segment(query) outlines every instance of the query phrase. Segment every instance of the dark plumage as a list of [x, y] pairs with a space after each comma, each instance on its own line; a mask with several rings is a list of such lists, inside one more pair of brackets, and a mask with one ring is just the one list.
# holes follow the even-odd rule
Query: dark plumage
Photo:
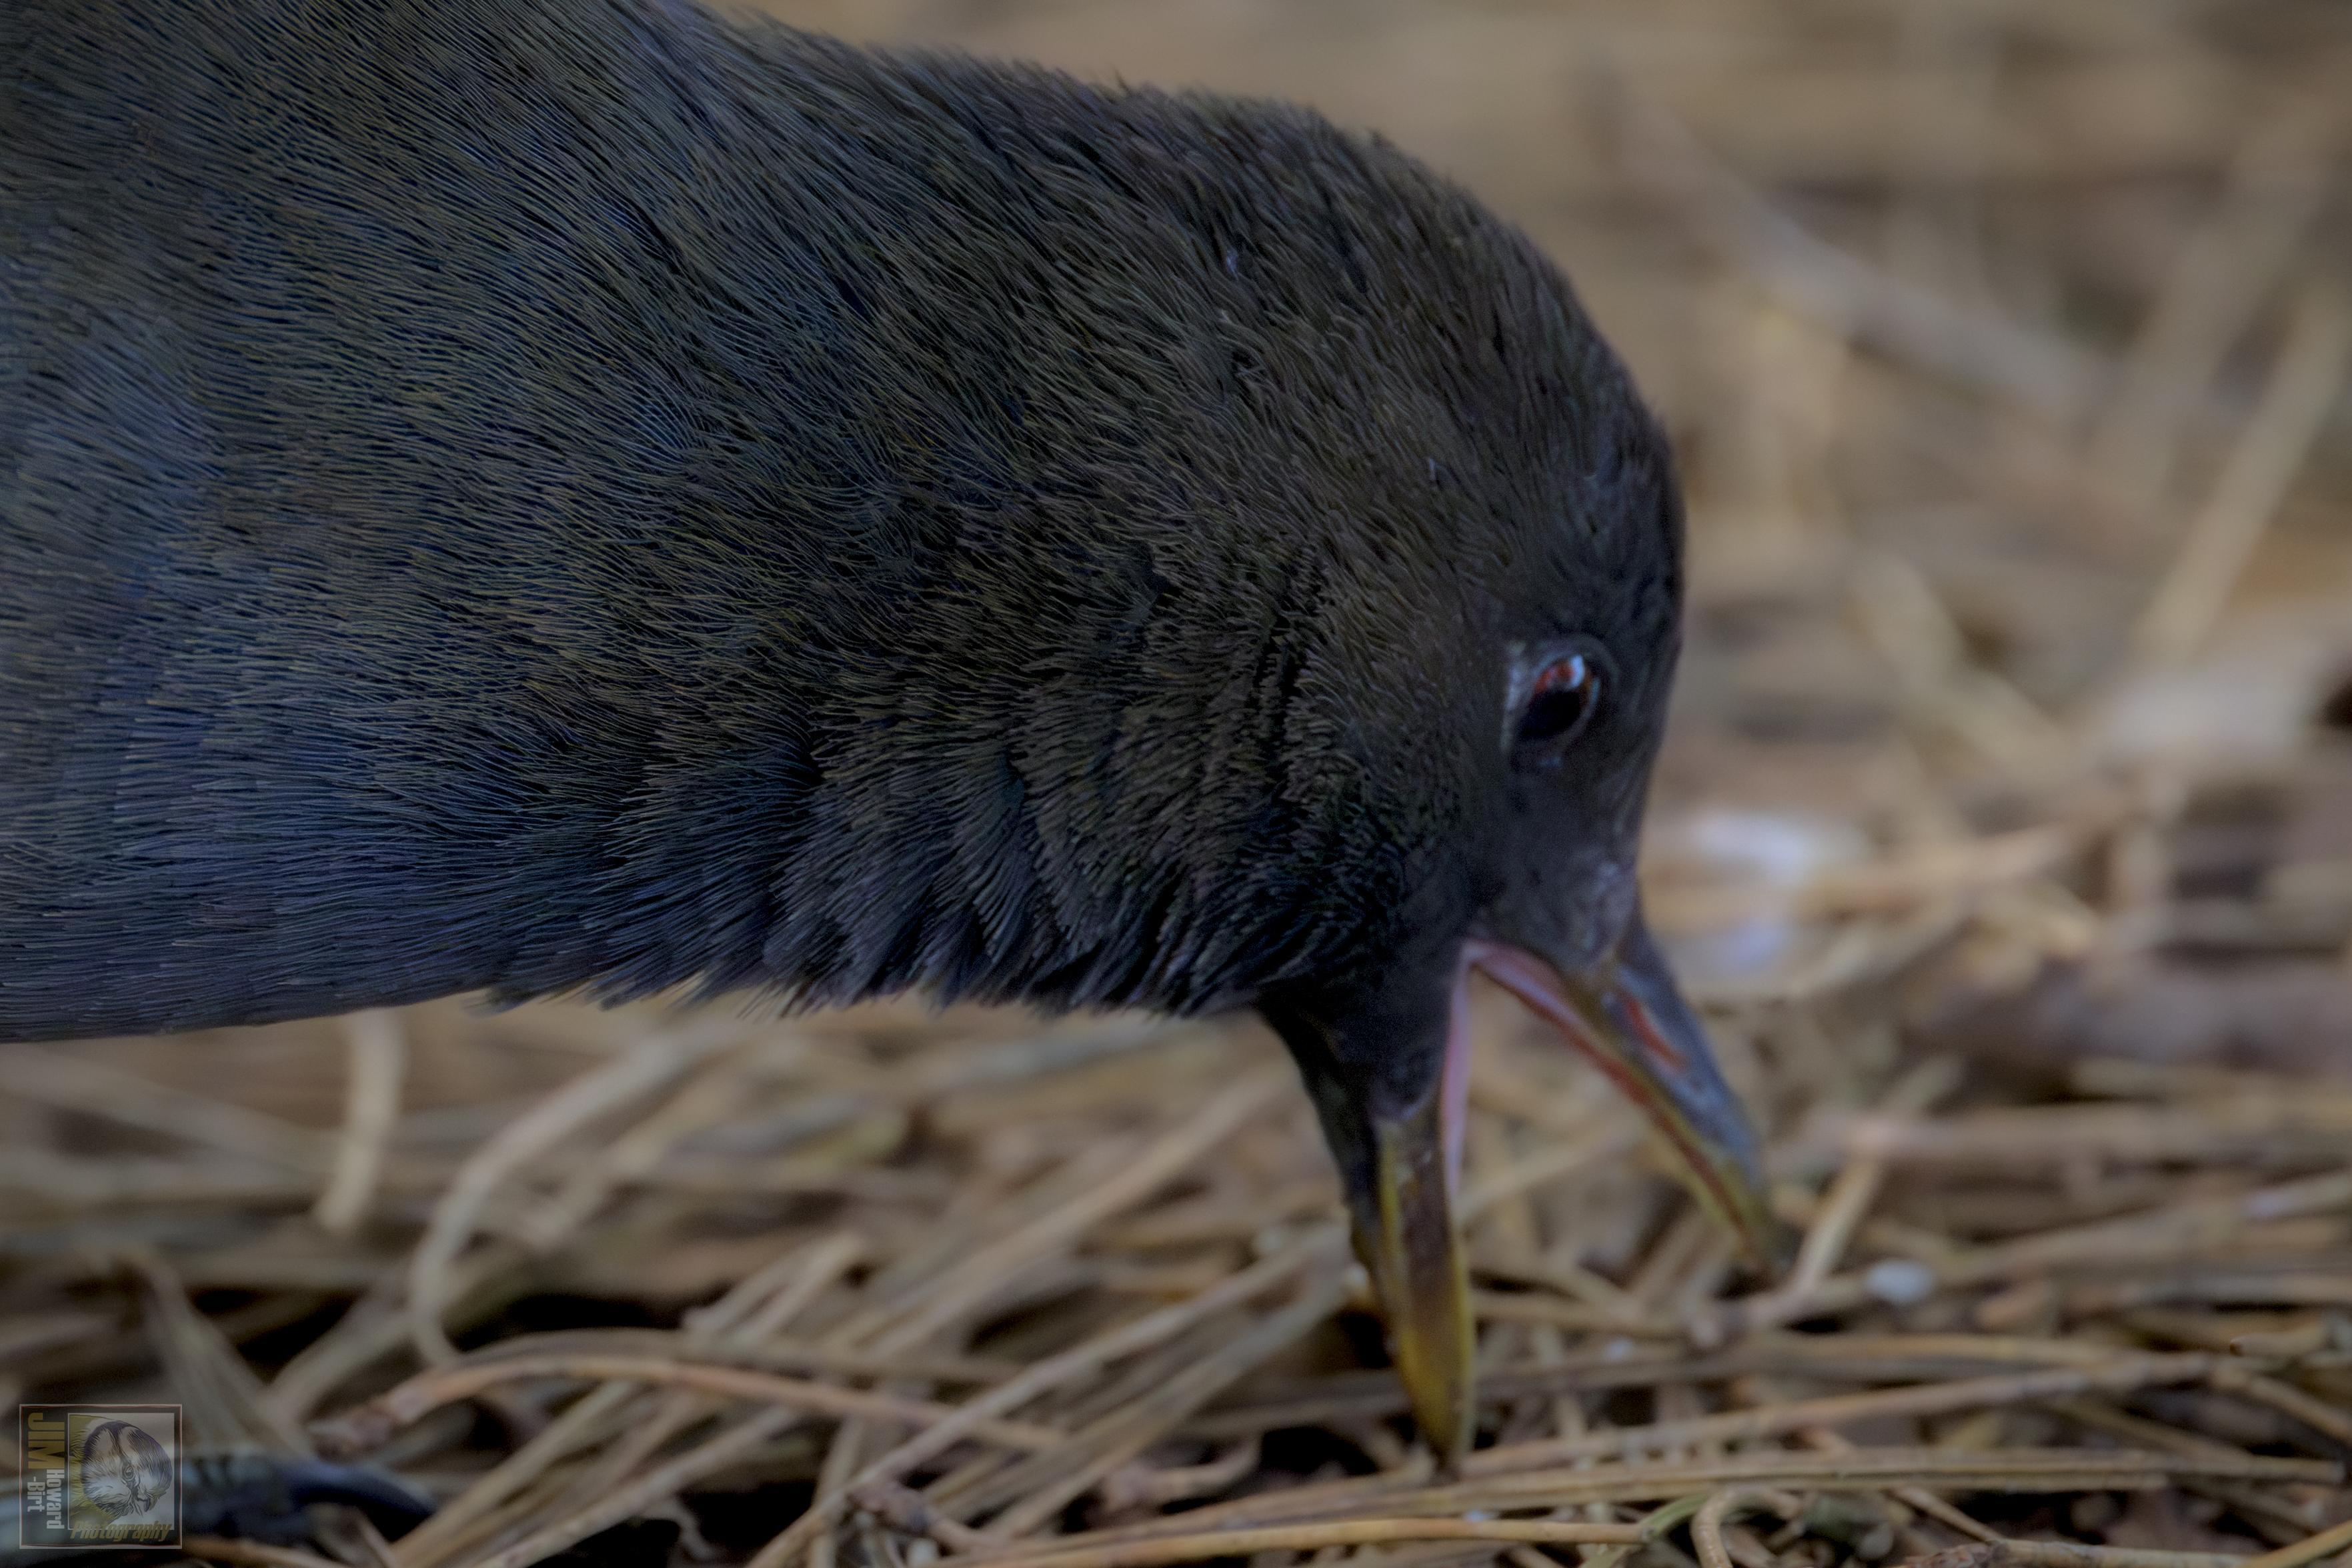
[[[322, 1502], [358, 1508], [386, 1539], [399, 1539], [434, 1511], [434, 1502], [388, 1470], [251, 1448], [199, 1449], [178, 1456], [179, 1521], [184, 1535], [223, 1536], [280, 1544], [308, 1543], [316, 1525], [307, 1510]], [[56, 1544], [26, 1546], [21, 1538], [23, 1513], [13, 1486], [0, 1497], [0, 1568], [44, 1568]], [[138, 1562], [154, 1547], [126, 1546], [112, 1552], [91, 1545], [74, 1549], [100, 1553], [97, 1563]]]
[[[1633, 915], [1632, 850], [1677, 639], [1679, 510], [1662, 437], [1562, 280], [1524, 238], [1397, 151], [1282, 105], [1091, 87], [1055, 74], [722, 22], [681, 0], [14, 0], [0, 11], [0, 1039], [49, 1038], [283, 1019], [485, 988], [503, 997], [765, 986], [824, 1003], [924, 985], [945, 996], [1191, 1012], [1256, 1004], [1285, 1030], [1331, 1118], [1427, 1098], [1468, 938], [1508, 940], [1570, 976], [1609, 959]], [[1531, 732], [1522, 684], [1575, 653], [1593, 678]], [[1354, 1187], [1374, 1157], [1333, 1127]]]

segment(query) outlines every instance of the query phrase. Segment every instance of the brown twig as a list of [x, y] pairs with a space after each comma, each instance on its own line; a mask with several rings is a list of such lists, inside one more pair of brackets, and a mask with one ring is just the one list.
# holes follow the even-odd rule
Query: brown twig
[[2193, 651], [2213, 624], [2345, 384], [2347, 368], [2352, 368], [2352, 299], [2332, 283], [2313, 285], [2289, 325], [2278, 363], [2231, 457], [2133, 632], [2134, 650], [2145, 660], [2177, 658]]
[[2113, 1547], [2074, 1542], [2003, 1540], [1958, 1546], [1913, 1560], [1907, 1568], [2242, 1568], [2253, 1558], [2226, 1554]]
[[2313, 1535], [2305, 1540], [2247, 1560], [2240, 1568], [2299, 1568], [2352, 1547], [2352, 1520]]
[[1190, 1533], [1093, 1547], [1068, 1548], [1024, 1554], [991, 1554], [974, 1559], [991, 1568], [1154, 1568], [1158, 1565], [1267, 1552], [1307, 1552], [1417, 1541], [1512, 1542], [1548, 1544], [1639, 1544], [1643, 1538], [1640, 1526], [1575, 1521], [1401, 1518], [1368, 1518], [1319, 1523]]
[[190, 1534], [181, 1543], [181, 1550], [189, 1557], [242, 1565], [246, 1568], [344, 1568], [331, 1559], [298, 1549], [262, 1542], [205, 1534]]
[[379, 1009], [352, 1015], [344, 1020], [350, 1066], [344, 1119], [329, 1182], [313, 1208], [313, 1218], [331, 1234], [349, 1237], [360, 1228], [374, 1197], [399, 1111], [406, 1048], [402, 1025], [396, 1014]]
[[1120, 1358], [1167, 1342], [1218, 1311], [1248, 1300], [1325, 1260], [1336, 1260], [1340, 1238], [1335, 1229], [1319, 1234], [1242, 1272], [1191, 1301], [1153, 1313], [1051, 1358], [964, 1406], [960, 1411], [867, 1465], [843, 1488], [818, 1496], [799, 1520], [761, 1549], [749, 1568], [782, 1568], [837, 1517], [852, 1490], [877, 1480], [896, 1480], [992, 1419]]
[[[873, 1418], [917, 1427], [933, 1427], [963, 1413], [961, 1408], [731, 1367], [645, 1357], [554, 1354], [474, 1360], [429, 1370], [352, 1412], [312, 1428], [322, 1448], [349, 1455], [379, 1447], [394, 1431], [437, 1407], [503, 1384], [546, 1378], [677, 1387], [840, 1418]], [[1025, 1450], [1050, 1449], [1066, 1436], [1051, 1427], [985, 1417], [964, 1427], [969, 1436]]]
[[1724, 1539], [1725, 1525], [1735, 1513], [1770, 1511], [1788, 1519], [1801, 1510], [1797, 1500], [1775, 1490], [1752, 1488], [1729, 1488], [1711, 1495], [1692, 1519], [1692, 1538], [1703, 1568], [1735, 1568]]

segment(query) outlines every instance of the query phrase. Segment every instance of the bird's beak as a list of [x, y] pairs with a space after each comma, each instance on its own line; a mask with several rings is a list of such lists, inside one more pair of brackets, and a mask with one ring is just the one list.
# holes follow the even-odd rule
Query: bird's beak
[[1640, 1107], [1677, 1155], [1688, 1183], [1705, 1206], [1739, 1238], [1756, 1264], [1771, 1273], [1784, 1265], [1788, 1238], [1772, 1213], [1752, 1127], [1716, 1063], [1704, 1027], [1684, 997], [1654, 939], [1637, 915], [1609, 956], [1579, 974], [1568, 974], [1527, 946], [1477, 939], [1465, 946], [1466, 963], [1508, 990], [1592, 1060]]
[[1465, 1452], [1474, 1431], [1474, 1330], [1465, 1260], [1454, 1220], [1469, 1048], [1468, 975], [1475, 968], [1502, 985], [1595, 1061], [1632, 1097], [1676, 1151], [1703, 1202], [1739, 1234], [1767, 1269], [1778, 1268], [1783, 1247], [1769, 1210], [1752, 1131], [1717, 1068], [1702, 1026], [1682, 997], [1654, 943], [1637, 919], [1611, 956], [1572, 975], [1527, 946], [1490, 938], [1468, 943], [1450, 991], [1414, 1005], [1312, 1013], [1269, 1009], [1267, 1017], [1290, 1045], [1317, 1107], [1346, 1187], [1357, 1249], [1385, 1314], [1391, 1354], [1426, 1443], [1448, 1463]]
[[1467, 998], [1459, 977], [1436, 967], [1377, 993], [1263, 1009], [1293, 1051], [1338, 1166], [1352, 1221], [1355, 1246], [1386, 1319], [1392, 1354], [1425, 1441], [1449, 1461], [1466, 1448], [1471, 1433], [1472, 1322], [1453, 1207], [1466, 1077]]
[[[1386, 1318], [1392, 1359], [1425, 1440], [1441, 1459], [1450, 1464], [1466, 1450], [1475, 1429], [1475, 1328], [1452, 1199], [1458, 1175], [1462, 1106], [1451, 1084], [1441, 1082], [1440, 1092], [1400, 1114], [1372, 1117], [1375, 1155], [1369, 1201], [1353, 1202], [1355, 1245]], [[1444, 1075], [1459, 1083], [1458, 1071]]]

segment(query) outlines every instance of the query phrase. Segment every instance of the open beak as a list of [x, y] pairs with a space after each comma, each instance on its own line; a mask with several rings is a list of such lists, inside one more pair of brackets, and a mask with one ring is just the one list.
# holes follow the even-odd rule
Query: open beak
[[1447, 1463], [1465, 1452], [1474, 1431], [1474, 1325], [1452, 1197], [1458, 1183], [1469, 1043], [1468, 977], [1473, 968], [1500, 984], [1593, 1059], [1641, 1108], [1677, 1154], [1700, 1200], [1737, 1232], [1768, 1271], [1779, 1268], [1783, 1253], [1747, 1118], [1717, 1068], [1701, 1023], [1681, 996], [1656, 946], [1637, 918], [1609, 957], [1573, 975], [1526, 946], [1487, 937], [1468, 942], [1444, 1004], [1377, 1009], [1327, 1019], [1269, 1009], [1269, 1019], [1290, 1045], [1322, 1120], [1347, 1191], [1358, 1251], [1384, 1309], [1392, 1356], [1425, 1441]]

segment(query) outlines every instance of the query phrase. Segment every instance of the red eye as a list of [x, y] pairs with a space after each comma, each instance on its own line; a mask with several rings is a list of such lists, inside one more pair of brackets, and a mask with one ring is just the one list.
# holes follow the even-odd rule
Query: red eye
[[1599, 701], [1600, 677], [1591, 660], [1581, 654], [1570, 654], [1551, 659], [1537, 672], [1517, 724], [1516, 736], [1520, 746], [1553, 747], [1564, 744], [1585, 727]]

